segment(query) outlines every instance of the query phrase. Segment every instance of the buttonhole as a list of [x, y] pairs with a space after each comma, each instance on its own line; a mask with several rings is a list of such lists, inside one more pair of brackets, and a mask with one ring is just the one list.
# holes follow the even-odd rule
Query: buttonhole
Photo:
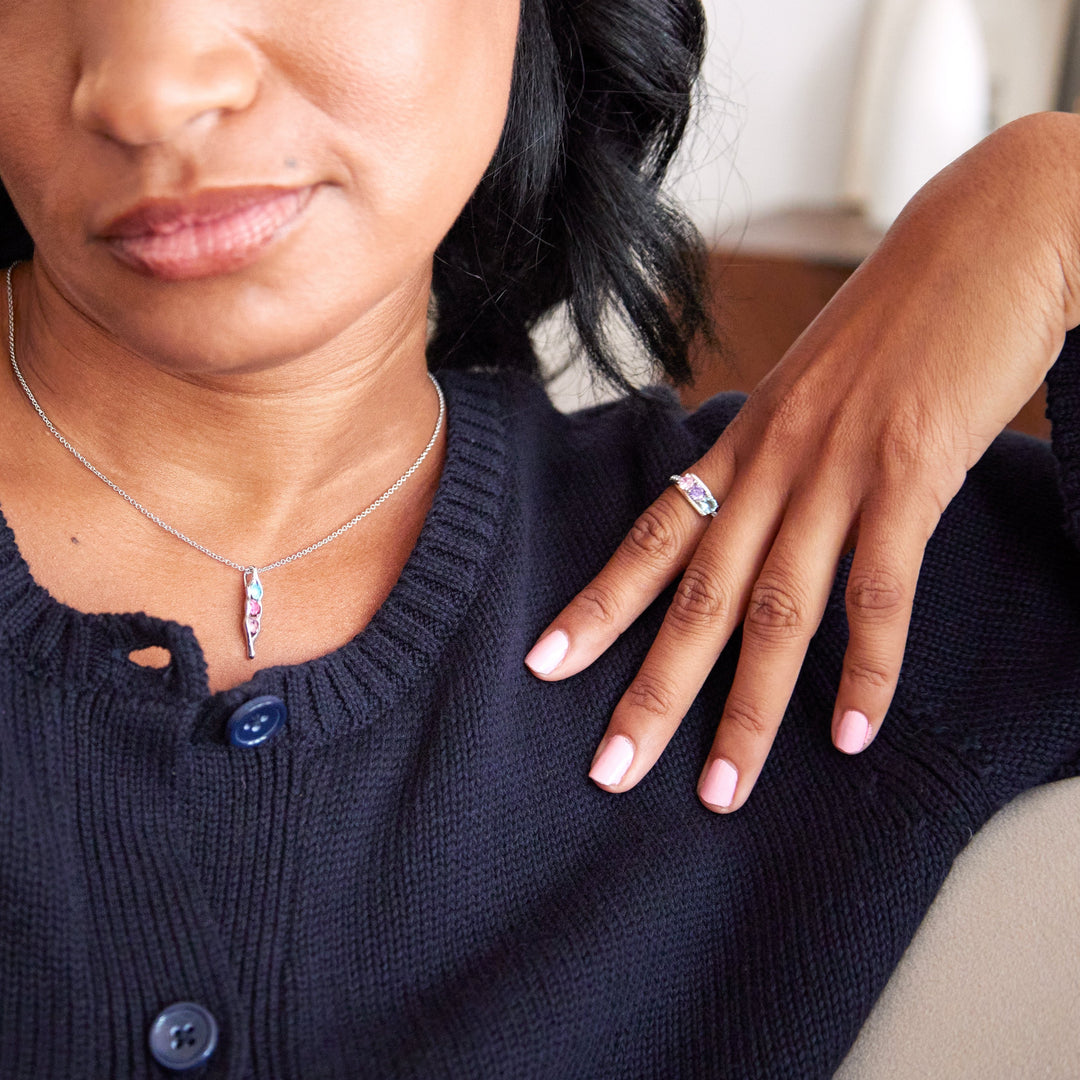
[[128, 659], [141, 666], [157, 669], [166, 668], [172, 661], [171, 651], [158, 645], [129, 651]]

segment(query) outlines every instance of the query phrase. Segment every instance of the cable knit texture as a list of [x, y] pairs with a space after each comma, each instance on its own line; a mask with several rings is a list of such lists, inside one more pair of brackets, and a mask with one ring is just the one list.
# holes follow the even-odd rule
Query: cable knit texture
[[[151, 1060], [146, 1035], [157, 1013], [175, 1000], [198, 1001], [216, 1016], [222, 1036], [203, 1075], [209, 1080], [357, 1078], [827, 1077], [839, 1063], [962, 846], [994, 810], [1022, 790], [1080, 769], [1080, 358], [1073, 338], [1050, 376], [1054, 446], [1007, 434], [990, 448], [944, 516], [926, 554], [899, 691], [887, 724], [869, 751], [850, 759], [830, 747], [829, 721], [845, 644], [844, 564], [779, 737], [749, 804], [731, 817], [707, 813], [692, 794], [735, 667], [736, 636], [662, 760], [636, 789], [616, 798], [586, 780], [591, 753], [663, 618], [664, 597], [592, 668], [558, 685], [534, 680], [521, 661], [541, 629], [598, 568], [672, 471], [688, 467], [732, 418], [742, 399], [721, 396], [687, 419], [668, 394], [561, 417], [529, 381], [479, 372], [447, 374], [449, 452], [439, 492], [401, 579], [366, 630], [343, 648], [306, 664], [264, 670], [238, 689], [209, 695], [203, 658], [190, 628], [140, 615], [89, 615], [61, 606], [33, 581], [9, 529], [0, 522], [0, 1075], [6, 1080], [114, 1080], [172, 1076]], [[280, 695], [289, 712], [283, 732], [262, 748], [233, 748], [224, 734], [232, 710], [259, 694]], [[127, 653], [153, 644], [169, 648], [173, 660], [162, 672], [136, 666]]]

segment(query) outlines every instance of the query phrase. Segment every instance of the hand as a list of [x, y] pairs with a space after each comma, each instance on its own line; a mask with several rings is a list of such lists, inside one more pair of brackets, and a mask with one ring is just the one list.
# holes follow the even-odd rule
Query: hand
[[589, 773], [602, 788], [618, 793], [633, 787], [656, 762], [739, 622], [744, 633], [736, 673], [697, 791], [705, 806], [717, 811], [736, 810], [747, 798], [769, 752], [844, 552], [856, 547], [845, 596], [850, 635], [832, 719], [832, 740], [841, 751], [857, 754], [869, 744], [885, 718], [897, 683], [925, 543], [971, 467], [1040, 384], [1079, 314], [1073, 311], [1070, 284], [1078, 282], [1080, 118], [1045, 114], [1003, 128], [926, 185], [869, 258], [756, 390], [715, 445], [697, 463], [671, 463], [704, 479], [721, 505], [715, 518], [701, 518], [677, 490], [668, 488], [642, 515], [603, 570], [551, 623], [525, 661], [541, 679], [565, 679], [591, 664], [681, 572], [682, 580], [644, 664], [616, 708]]

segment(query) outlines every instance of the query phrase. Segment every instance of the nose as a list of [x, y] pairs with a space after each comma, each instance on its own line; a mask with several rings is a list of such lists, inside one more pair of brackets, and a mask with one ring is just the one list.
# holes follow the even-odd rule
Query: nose
[[217, 0], [217, 17], [211, 3], [179, 4], [174, 0], [119, 0], [105, 5], [94, 4], [93, 29], [87, 31], [71, 107], [77, 124], [129, 146], [143, 146], [173, 140], [197, 123], [246, 109], [257, 96], [260, 77], [259, 57], [248, 41], [222, 22], [221, 11], [229, 6]]

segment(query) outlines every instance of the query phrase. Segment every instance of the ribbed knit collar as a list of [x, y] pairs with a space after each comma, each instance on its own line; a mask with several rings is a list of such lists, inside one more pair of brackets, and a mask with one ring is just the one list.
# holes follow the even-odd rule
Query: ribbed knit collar
[[[468, 609], [485, 565], [494, 551], [505, 501], [508, 445], [498, 382], [490, 376], [450, 371], [439, 376], [447, 397], [447, 452], [440, 484], [416, 544], [393, 590], [362, 632], [337, 650], [306, 663], [264, 669], [243, 685], [210, 697], [204, 658], [191, 628], [143, 614], [86, 614], [60, 603], [35, 581], [2, 514], [0, 524], [0, 647], [40, 677], [91, 687], [110, 683], [117, 691], [224, 707], [258, 694], [277, 694], [289, 703], [290, 713], [305, 718], [303, 735], [334, 732], [344, 724], [367, 723], [431, 670]], [[130, 651], [152, 645], [163, 646], [172, 652], [173, 662], [163, 671], [142, 667], [127, 659]]]

